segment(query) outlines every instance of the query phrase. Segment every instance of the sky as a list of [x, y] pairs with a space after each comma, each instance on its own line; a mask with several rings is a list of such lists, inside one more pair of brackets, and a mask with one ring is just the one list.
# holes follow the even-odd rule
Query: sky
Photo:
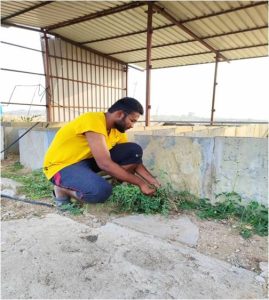
[[[215, 103], [215, 119], [224, 118], [241, 120], [245, 119], [268, 120], [268, 104], [269, 94], [268, 83], [269, 57], [264, 58], [248, 59], [219, 63], [218, 70]], [[215, 64], [205, 64], [200, 65], [152, 70], [151, 97], [151, 115], [193, 115], [210, 119], [214, 76]], [[28, 75], [5, 71], [1, 71], [1, 82], [0, 97], [1, 101], [21, 102], [21, 97], [27, 98], [29, 102], [38, 103], [45, 103], [43, 92], [44, 82], [44, 76]], [[25, 70], [39, 73], [43, 73], [43, 64], [41, 55], [35, 52], [1, 44], [1, 59], [0, 63], [2, 68]], [[40, 49], [39, 33], [10, 27], [6, 28], [1, 27], [1, 40], [7, 42], [14, 43], [37, 49]], [[145, 93], [146, 73], [129, 68], [128, 83], [128, 96], [137, 98], [145, 107]], [[15, 110], [14, 106], [3, 106], [3, 111]]]

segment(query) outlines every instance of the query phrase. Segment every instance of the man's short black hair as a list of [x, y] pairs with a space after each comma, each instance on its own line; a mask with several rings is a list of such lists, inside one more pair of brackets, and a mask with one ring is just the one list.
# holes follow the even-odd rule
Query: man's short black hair
[[142, 106], [139, 102], [139, 101], [133, 98], [129, 97], [124, 97], [115, 102], [108, 110], [109, 113], [112, 113], [116, 111], [123, 110], [125, 113], [130, 114], [134, 112], [136, 112], [142, 115], [143, 115], [144, 111], [144, 110]]

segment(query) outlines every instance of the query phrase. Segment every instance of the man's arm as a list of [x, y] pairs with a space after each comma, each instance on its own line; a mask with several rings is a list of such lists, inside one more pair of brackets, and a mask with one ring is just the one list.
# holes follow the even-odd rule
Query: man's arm
[[158, 188], [158, 187], [162, 186], [161, 185], [157, 179], [151, 174], [143, 164], [139, 164], [135, 170], [136, 173], [146, 180], [149, 184], [153, 185]]
[[144, 194], [149, 195], [153, 194], [156, 190], [149, 186], [140, 178], [124, 170], [121, 166], [114, 162], [112, 160], [105, 141], [105, 137], [101, 134], [93, 132], [86, 132], [85, 135], [91, 150], [92, 154], [95, 159], [97, 164], [100, 169], [106, 172], [110, 175], [122, 181], [126, 181], [127, 182], [138, 186]]

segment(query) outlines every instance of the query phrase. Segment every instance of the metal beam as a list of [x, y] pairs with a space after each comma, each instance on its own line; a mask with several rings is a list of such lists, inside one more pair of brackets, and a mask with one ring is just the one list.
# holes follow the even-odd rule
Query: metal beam
[[118, 59], [105, 54], [96, 50], [92, 49], [89, 47], [84, 46], [74, 41], [62, 36], [62, 35], [54, 33], [48, 32], [47, 33], [59, 38], [69, 43], [81, 48], [87, 51], [89, 51], [96, 54], [109, 59], [116, 62], [121, 64], [126, 65], [126, 62], [122, 61]]
[[[266, 29], [269, 27], [267, 25], [258, 27], [243, 29], [244, 30], [239, 30], [231, 32], [218, 34], [206, 36], [202, 37], [202, 39], [208, 39], [225, 36], [252, 31], [264, 29]], [[182, 44], [191, 43], [196, 41], [196, 39], [191, 39], [193, 40], [188, 40], [177, 42], [170, 43], [152, 46], [152, 49], [158, 48], [162, 48], [168, 46], [180, 45]], [[127, 50], [107, 53], [107, 55], [113, 55], [127, 53], [144, 50], [146, 50], [145, 46], [140, 48], [133, 49]]]
[[216, 12], [211, 14], [198, 17], [196, 17], [183, 21], [182, 22], [182, 23], [186, 23], [194, 21], [201, 20], [207, 18], [218, 16], [224, 14], [231, 13], [237, 11], [254, 7], [266, 4], [268, 4], [268, 1], [251, 1], [253, 2], [247, 5], [234, 8], [233, 8], [227, 10], [223, 10], [219, 12]]
[[50, 77], [49, 54], [49, 48], [47, 34], [45, 30], [43, 33], [44, 34], [45, 46], [45, 73], [46, 91], [46, 104], [47, 122], [53, 121], [51, 119], [51, 96]]
[[[203, 52], [191, 53], [180, 55], [165, 57], [151, 59], [151, 61], [153, 61], [169, 59], [177, 58], [191, 56], [209, 54], [213, 52], [211, 51], [205, 51]], [[264, 46], [268, 46], [268, 44], [264, 43], [260, 44], [253, 45], [240, 47], [234, 48], [221, 49], [218, 51], [224, 52], [236, 50], [246, 49], [260, 47]], [[127, 63], [129, 64], [142, 63], [146, 61], [147, 60], [141, 60], [139, 61], [133, 61]]]
[[25, 9], [22, 10], [14, 13], [8, 16], [1, 18], [1, 23], [6, 20], [17, 16], [28, 12], [41, 7], [49, 4], [55, 1], [43, 1], [43, 2], [36, 5], [34, 5]]
[[[268, 3], [267, 1], [263, 1], [261, 2], [255, 2], [245, 6], [242, 6], [226, 10], [227, 11], [222, 11], [198, 17], [195, 17], [191, 19], [181, 20], [183, 21], [177, 20], [182, 24], [184, 24], [195, 21], [208, 18], [217, 16], [229, 13], [258, 6], [263, 5]], [[146, 30], [141, 30], [143, 31], [138, 31], [131, 33], [120, 35], [113, 36], [105, 38], [81, 42], [81, 44], [86, 44], [104, 41], [121, 38], [138, 34], [146, 33], [148, 31]], [[166, 28], [176, 26], [174, 23], [170, 24], [153, 28], [154, 31], [160, 30]]]
[[78, 17], [77, 18], [65, 21], [55, 24], [45, 27], [45, 29], [49, 31], [71, 25], [87, 21], [98, 18], [117, 13], [131, 9], [145, 5], [145, 1], [132, 1], [132, 2], [119, 6], [111, 8], [101, 11], [82, 16]]
[[46, 107], [46, 105], [42, 104], [25, 103], [15, 102], [9, 102], [1, 101], [1, 104], [14, 105], [22, 105], [33, 106]]
[[27, 30], [39, 32], [43, 32], [42, 30], [37, 28], [26, 26], [15, 24], [7, 22], [2, 22], [2, 27], [13, 27]]
[[228, 61], [228, 59], [224, 56], [218, 52], [219, 51], [211, 46], [189, 29], [171, 15], [162, 7], [156, 4], [153, 4], [154, 10], [155, 10], [161, 14], [163, 16], [172, 22], [195, 39], [201, 43], [201, 44], [207, 48], [212, 52], [216, 54], [219, 53], [219, 57], [220, 57], [224, 60]]
[[3, 41], [0, 41], [0, 43], [7, 45], [21, 48], [34, 51], [42, 53], [43, 51], [44, 53], [44, 51], [28, 47], [22, 46], [23, 45], [18, 45], [16, 44]]
[[215, 98], [217, 82], [216, 79], [217, 81], [217, 76], [218, 64], [219, 58], [217, 53], [215, 60], [216, 58], [215, 63], [215, 70], [214, 77], [213, 92], [212, 101], [211, 114], [210, 125], [213, 125], [213, 121], [215, 109]]
[[32, 75], [45, 76], [45, 74], [33, 72], [20, 70], [15, 69], [1, 68], [0, 69], [0, 70], [5, 71], [15, 72], [20, 73], [28, 74]]
[[[88, 44], [98, 42], [106, 41], [115, 39], [122, 38], [139, 34], [146, 33], [147, 33], [147, 29], [145, 30], [143, 30], [129, 33], [125, 34], [117, 35], [105, 38], [98, 39], [94, 40], [84, 41], [85, 42], [80, 42], [80, 44]], [[176, 26], [173, 24], [167, 24], [169, 25], [165, 25], [153, 28], [154, 32], [156, 30], [164, 29], [169, 27]]]
[[[173, 68], [185, 66], [193, 66], [191, 65], [197, 66], [198, 64], [198, 63], [191, 63], [193, 64], [187, 63], [189, 64], [183, 64], [185, 65], [179, 64], [180, 65], [175, 65], [160, 67], [152, 67], [152, 69], [157, 70], [171, 68]], [[230, 59], [232, 61], [251, 59], [257, 58], [261, 58], [265, 57], [268, 58], [268, 55], [263, 55], [259, 56], [251, 56], [242, 58], [238, 58]], [[209, 64], [213, 62], [202, 62], [204, 63], [199, 63], [199, 66], [200, 65]]]
[[146, 121], [145, 125], [150, 127], [150, 111], [151, 107], [150, 103], [151, 103], [150, 99], [151, 93], [150, 94], [151, 82], [151, 67], [152, 69], [151, 62], [151, 56], [152, 36], [153, 32], [152, 25], [153, 5], [152, 1], [148, 3], [147, 20], [147, 50], [146, 69], [146, 117], [145, 121]]

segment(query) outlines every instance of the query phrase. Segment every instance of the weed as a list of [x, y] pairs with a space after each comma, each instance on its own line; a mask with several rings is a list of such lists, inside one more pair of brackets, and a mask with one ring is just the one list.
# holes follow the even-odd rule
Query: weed
[[13, 164], [9, 166], [8, 166], [4, 172], [2, 170], [1, 174], [3, 178], [4, 177], [11, 178], [11, 177], [16, 175], [17, 174], [13, 174], [16, 172], [22, 169], [23, 169], [23, 165], [21, 165], [19, 161], [18, 161]]
[[23, 168], [19, 163], [16, 163], [12, 165], [4, 172], [2, 172], [2, 177], [5, 177], [13, 179], [23, 184], [23, 186], [19, 188], [19, 191], [28, 197], [32, 199], [37, 199], [49, 197], [51, 196], [52, 188], [52, 186], [43, 173], [41, 169], [40, 170], [36, 170], [30, 173], [22, 175], [15, 171], [17, 171]]
[[229, 219], [233, 218], [239, 222], [239, 226], [240, 233], [245, 239], [255, 233], [261, 236], [265, 236], [268, 235], [268, 211], [266, 207], [255, 201], [251, 201], [248, 205], [241, 205], [242, 200], [240, 196], [234, 192], [221, 194], [216, 197], [222, 196], [222, 201], [218, 202], [214, 205], [210, 203], [209, 199], [200, 199], [186, 191], [179, 192], [172, 189], [170, 185], [168, 185], [157, 190], [156, 194], [150, 197], [142, 194], [138, 187], [127, 184], [122, 184], [114, 187], [112, 195], [109, 200], [116, 205], [119, 211], [150, 214], [160, 213], [167, 216], [169, 212], [181, 210], [195, 210], [197, 215], [202, 219]]
[[68, 212], [73, 215], [79, 215], [83, 213], [84, 212], [84, 208], [83, 208], [79, 206], [75, 203], [69, 203], [71, 204], [66, 204], [61, 206], [61, 210], [64, 211]]
[[[150, 197], [143, 194], [137, 186], [126, 184], [120, 184], [113, 187], [113, 192], [107, 203], [103, 204], [102, 208], [107, 207], [115, 213], [121, 212], [153, 214], [159, 213], [167, 216], [171, 212], [182, 210], [194, 210], [199, 217], [203, 219], [234, 219], [238, 221], [238, 226], [241, 235], [246, 239], [255, 233], [261, 236], [268, 236], [268, 209], [264, 206], [255, 201], [251, 201], [246, 205], [242, 205], [242, 201], [241, 196], [234, 192], [217, 195], [219, 201], [214, 205], [207, 199], [200, 199], [186, 191], [176, 191], [168, 184], [158, 189], [155, 195]], [[18, 161], [16, 163], [8, 167], [6, 171], [2, 173], [2, 176], [14, 179], [24, 185], [21, 188], [21, 192], [31, 199], [37, 199], [51, 196], [52, 189], [52, 185], [46, 178], [41, 170], [37, 170], [27, 174], [19, 174], [22, 167]], [[70, 204], [64, 209], [75, 215], [80, 214], [85, 210], [74, 204]]]
[[23, 122], [33, 122], [34, 120], [35, 119], [41, 116], [42, 115], [33, 115], [31, 116], [22, 116], [20, 117]]
[[167, 190], [163, 188], [158, 189], [155, 195], [151, 197], [144, 195], [137, 186], [132, 185], [128, 184], [120, 184], [122, 185], [117, 185], [113, 188], [113, 192], [109, 200], [110, 202], [115, 203], [119, 210], [120, 211], [150, 214], [159, 213], [167, 215], [171, 209], [170, 196], [167, 192]]
[[268, 235], [268, 209], [264, 206], [255, 201], [252, 201], [246, 205], [241, 205], [242, 199], [237, 193], [233, 192], [231, 193], [223, 193], [217, 196], [217, 198], [222, 196], [222, 201], [218, 202], [214, 205], [210, 203], [209, 199], [200, 199], [199, 202], [193, 202], [191, 201], [183, 202], [178, 206], [182, 209], [195, 209], [198, 216], [203, 219], [224, 219], [235, 218], [239, 223], [240, 234], [245, 238], [249, 237], [254, 233], [255, 233], [261, 236], [265, 236]]

